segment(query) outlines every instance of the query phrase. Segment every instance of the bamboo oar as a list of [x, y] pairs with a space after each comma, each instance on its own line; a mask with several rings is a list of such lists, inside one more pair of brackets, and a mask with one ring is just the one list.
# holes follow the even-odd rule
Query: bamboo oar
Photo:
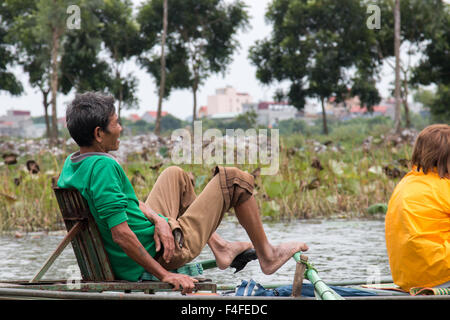
[[208, 260], [200, 261], [199, 264], [201, 264], [204, 271], [205, 270], [215, 268], [217, 267], [216, 261], [215, 259], [212, 259]]
[[293, 257], [296, 262], [300, 262], [306, 264], [305, 278], [309, 280], [313, 284], [315, 291], [318, 295], [321, 300], [342, 300], [344, 299], [330, 288], [326, 284], [319, 276], [315, 269], [310, 263], [305, 260], [301, 260], [301, 252], [297, 252]]

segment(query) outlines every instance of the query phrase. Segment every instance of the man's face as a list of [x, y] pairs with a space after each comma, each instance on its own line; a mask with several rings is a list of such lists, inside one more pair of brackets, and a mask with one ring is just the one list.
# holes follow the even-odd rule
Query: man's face
[[103, 136], [102, 147], [107, 151], [105, 152], [118, 150], [120, 142], [119, 139], [122, 129], [122, 128], [118, 120], [118, 117], [116, 113], [115, 113], [110, 117], [110, 121], [105, 131], [103, 131]]

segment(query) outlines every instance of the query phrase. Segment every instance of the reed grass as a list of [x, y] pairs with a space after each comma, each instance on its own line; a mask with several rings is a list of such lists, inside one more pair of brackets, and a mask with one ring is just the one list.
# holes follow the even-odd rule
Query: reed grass
[[[371, 132], [361, 132], [361, 128], [351, 127], [334, 131], [332, 136], [306, 136], [299, 133], [281, 137], [280, 166], [278, 174], [273, 176], [256, 176], [255, 197], [261, 209], [261, 213], [264, 219], [273, 220], [339, 217], [349, 218], [370, 216], [366, 209], [371, 205], [378, 203], [387, 203], [392, 192], [401, 177], [393, 178], [382, 172], [382, 168], [401, 159], [408, 159], [412, 149], [411, 144], [393, 146], [380, 141], [383, 133], [387, 132], [388, 128], [382, 125], [372, 127]], [[63, 228], [62, 222], [56, 200], [53, 193], [51, 179], [58, 175], [66, 156], [73, 150], [66, 150], [62, 155], [56, 156], [48, 152], [34, 156], [41, 169], [39, 174], [29, 174], [23, 164], [32, 157], [22, 157], [16, 165], [0, 165], [0, 231], [17, 230], [26, 232], [40, 230], [55, 230]], [[150, 157], [145, 161], [138, 155], [134, 155], [122, 166], [134, 186], [138, 199], [145, 200], [162, 170], [172, 164], [168, 161], [159, 168], [152, 167], [160, 161], [157, 157]], [[199, 194], [212, 176], [213, 165], [181, 165], [182, 168], [193, 173], [195, 180], [195, 191]], [[369, 150], [362, 149], [362, 143], [368, 134], [372, 135], [377, 143], [373, 143]], [[331, 140], [329, 147], [320, 152], [312, 141], [325, 142]], [[252, 173], [259, 165], [235, 165]], [[318, 159], [323, 169], [314, 168], [311, 164]]]

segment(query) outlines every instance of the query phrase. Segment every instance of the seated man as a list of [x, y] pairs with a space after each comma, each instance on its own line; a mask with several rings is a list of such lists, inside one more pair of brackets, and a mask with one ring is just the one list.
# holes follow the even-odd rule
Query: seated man
[[[109, 152], [119, 148], [119, 137], [122, 130], [115, 111], [113, 98], [96, 93], [85, 93], [76, 97], [68, 108], [66, 114], [67, 127], [72, 137], [81, 149], [67, 158], [58, 181], [58, 186], [62, 188], [76, 188], [87, 201], [92, 214], [98, 226], [116, 278], [131, 281], [138, 281], [145, 270], [162, 281], [174, 285], [175, 289], [183, 288], [183, 293], [191, 292], [196, 280], [186, 275], [169, 272], [188, 263], [198, 256], [206, 244], [211, 248], [219, 268], [224, 269], [230, 266], [235, 257], [247, 249], [254, 247], [262, 270], [266, 274], [272, 274], [282, 266], [295, 252], [308, 250], [307, 245], [301, 242], [290, 242], [275, 246], [269, 243], [263, 228], [256, 201], [252, 195], [254, 183], [252, 176], [236, 168], [216, 167], [214, 176], [198, 197], [194, 192], [194, 186], [188, 174], [178, 167], [169, 167], [161, 173], [145, 203], [138, 201], [131, 184], [122, 168]], [[223, 216], [232, 206], [240, 223], [245, 229], [252, 243], [246, 242], [227, 242], [215, 232]]]
[[408, 291], [413, 287], [443, 287], [450, 286], [450, 126], [445, 124], [428, 126], [418, 136], [413, 150], [412, 161], [412, 169], [400, 182], [396, 187], [389, 202], [385, 222], [385, 233], [387, 249], [393, 281], [404, 290]]

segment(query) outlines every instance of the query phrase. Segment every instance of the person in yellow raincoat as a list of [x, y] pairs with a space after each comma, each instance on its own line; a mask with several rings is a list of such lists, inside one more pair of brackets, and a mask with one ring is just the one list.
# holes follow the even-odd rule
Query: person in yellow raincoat
[[390, 267], [394, 283], [407, 292], [414, 287], [450, 287], [450, 126], [446, 124], [438, 124], [426, 127], [418, 136], [414, 146], [412, 158], [412, 170], [404, 176], [394, 190], [389, 202], [385, 222], [385, 230], [386, 244]]

